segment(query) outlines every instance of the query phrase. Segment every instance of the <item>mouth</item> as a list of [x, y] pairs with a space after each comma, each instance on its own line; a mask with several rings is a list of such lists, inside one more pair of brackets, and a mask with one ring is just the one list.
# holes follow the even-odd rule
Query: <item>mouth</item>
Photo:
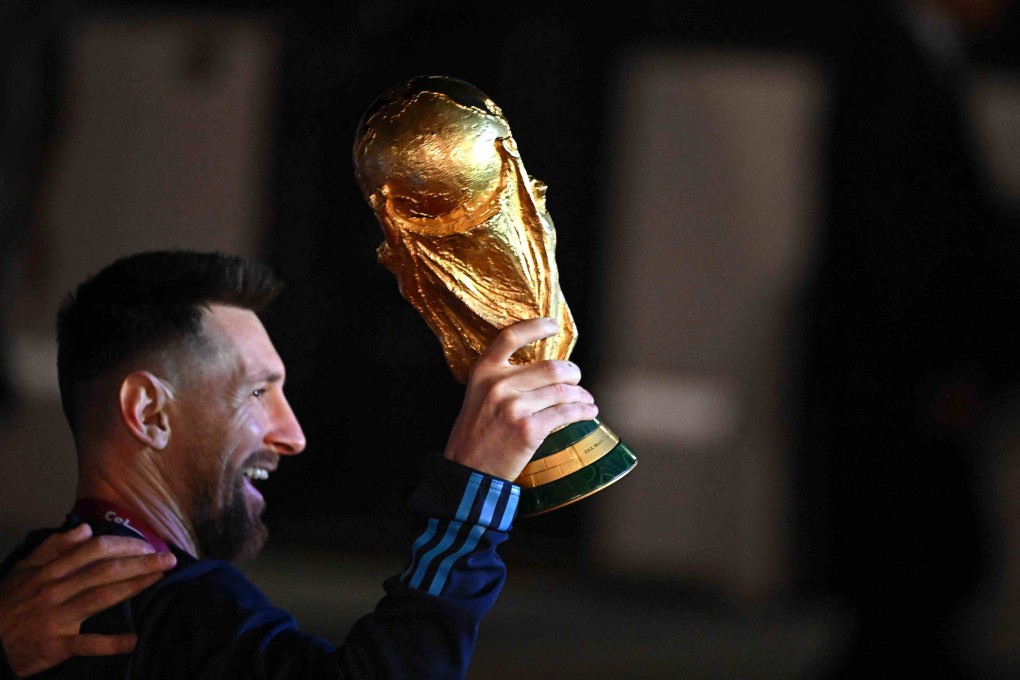
[[279, 461], [275, 456], [255, 454], [241, 469], [241, 475], [245, 481], [244, 486], [248, 495], [255, 497], [258, 501], [262, 501], [262, 495], [256, 487], [256, 483], [261, 483], [268, 479], [271, 472], [275, 471]]
[[248, 466], [242, 469], [243, 476], [253, 481], [259, 481], [268, 479], [270, 470], [267, 468], [256, 466]]

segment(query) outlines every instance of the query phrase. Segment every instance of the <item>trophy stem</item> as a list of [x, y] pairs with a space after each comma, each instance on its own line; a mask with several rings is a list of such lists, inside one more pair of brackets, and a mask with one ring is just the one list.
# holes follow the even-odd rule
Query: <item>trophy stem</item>
[[536, 452], [532, 459], [515, 482], [521, 487], [518, 517], [527, 517], [542, 514], [570, 504], [595, 493], [623, 477], [637, 465], [637, 457], [613, 432], [598, 419], [571, 424], [550, 434]]

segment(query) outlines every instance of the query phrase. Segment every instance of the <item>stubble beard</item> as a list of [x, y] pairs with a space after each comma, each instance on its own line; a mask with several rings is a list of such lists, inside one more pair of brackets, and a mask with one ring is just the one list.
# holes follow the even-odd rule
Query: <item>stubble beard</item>
[[[249, 508], [245, 499], [243, 474], [237, 473], [229, 482], [232, 486], [227, 493], [209, 483], [201, 484], [196, 495], [191, 517], [201, 558], [219, 559], [227, 561], [241, 561], [253, 559], [261, 550], [268, 536], [268, 529], [261, 520], [263, 505], [257, 508]], [[217, 502], [218, 497], [225, 499], [222, 504]]]

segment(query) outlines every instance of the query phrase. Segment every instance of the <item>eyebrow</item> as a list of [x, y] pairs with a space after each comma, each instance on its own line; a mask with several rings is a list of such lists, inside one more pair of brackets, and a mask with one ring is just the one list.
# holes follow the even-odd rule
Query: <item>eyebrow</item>
[[257, 378], [259, 382], [263, 382], [274, 383], [279, 382], [283, 379], [283, 375], [278, 372], [270, 372], [266, 373], [260, 374]]

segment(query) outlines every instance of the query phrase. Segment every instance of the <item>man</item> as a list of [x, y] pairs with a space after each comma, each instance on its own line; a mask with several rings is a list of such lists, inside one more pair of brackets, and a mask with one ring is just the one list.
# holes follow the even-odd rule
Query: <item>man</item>
[[[238, 258], [211, 253], [164, 251], [123, 257], [80, 285], [58, 313], [58, 372], [63, 408], [75, 439], [79, 463], [78, 497], [63, 529], [87, 522], [95, 532], [136, 537], [176, 557], [176, 568], [141, 593], [85, 622], [83, 632], [138, 634], [132, 655], [75, 657], [54, 668], [47, 677], [218, 678], [226, 677], [309, 678], [392, 677], [455, 678], [465, 676], [481, 616], [491, 607], [505, 580], [505, 567], [496, 553], [514, 518], [519, 489], [512, 483], [548, 434], [569, 423], [596, 417], [598, 411], [574, 364], [556, 359], [517, 366], [509, 361], [516, 350], [559, 331], [553, 319], [532, 319], [504, 329], [478, 360], [467, 383], [464, 401], [442, 455], [427, 460], [421, 485], [408, 502], [423, 524], [406, 571], [385, 581], [385, 594], [373, 612], [358, 620], [340, 647], [298, 631], [292, 617], [272, 605], [229, 561], [257, 555], [268, 534], [260, 519], [265, 504], [255, 484], [306, 446], [303, 432], [284, 395], [285, 368], [258, 316], [277, 295], [280, 284], [265, 266]], [[0, 569], [0, 576], [51, 533], [50, 529], [33, 532]]]

